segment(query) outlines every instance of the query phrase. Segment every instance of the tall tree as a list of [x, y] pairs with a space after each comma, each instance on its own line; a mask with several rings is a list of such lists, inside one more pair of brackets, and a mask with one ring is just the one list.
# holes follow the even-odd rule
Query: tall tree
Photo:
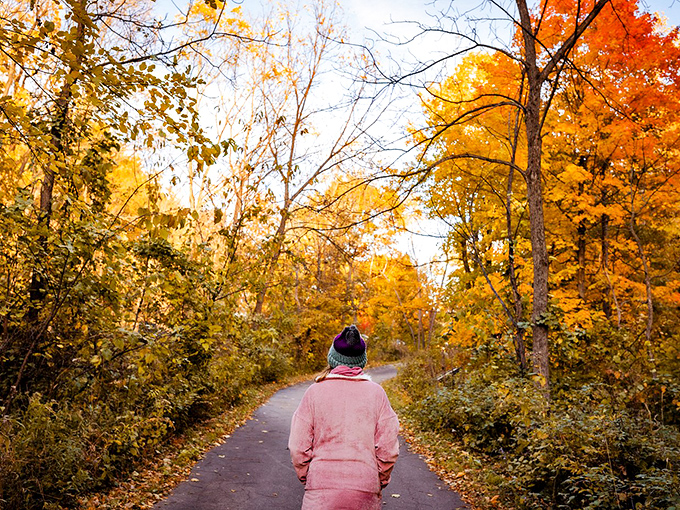
[[[550, 107], [541, 116], [542, 145], [541, 197], [547, 230], [545, 247], [553, 262], [550, 276], [551, 312], [546, 318], [554, 328], [592, 328], [601, 316], [611, 317], [615, 310], [616, 324], [638, 330], [638, 317], [645, 317], [641, 332], [649, 359], [653, 361], [654, 294], [667, 296], [667, 287], [673, 280], [674, 269], [653, 254], [664, 252], [667, 259], [675, 257], [662, 247], [672, 236], [661, 217], [672, 218], [677, 190], [677, 93], [678, 29], [664, 29], [655, 16], [638, 11], [636, 2], [622, 1], [602, 11], [580, 38], [559, 73], [559, 83], [550, 82]], [[425, 167], [434, 171], [429, 191], [432, 212], [451, 222], [458, 253], [468, 259], [469, 247], [477, 246], [476, 266], [512, 323], [511, 307], [503, 304], [505, 300], [516, 303], [516, 290], [536, 294], [537, 263], [528, 176], [528, 131], [518, 136], [516, 119], [523, 119], [523, 110], [517, 106], [528, 83], [527, 71], [505, 52], [488, 52], [466, 57], [450, 79], [429, 91], [433, 94], [425, 106], [433, 129], [420, 139], [431, 153]], [[553, 4], [542, 10], [541, 32], [559, 39], [566, 17], [574, 14], [572, 4]], [[509, 259], [503, 263], [496, 244], [506, 231]], [[525, 176], [523, 182], [514, 182], [510, 168]], [[529, 230], [524, 229], [524, 208], [529, 207]], [[533, 286], [528, 286], [526, 271], [533, 271]], [[530, 253], [532, 265], [522, 260]], [[536, 314], [532, 316], [535, 341]], [[469, 263], [462, 265], [470, 274]]]
[[281, 35], [281, 47], [268, 47], [265, 64], [274, 79], [264, 80], [256, 92], [260, 101], [265, 134], [265, 158], [261, 168], [268, 173], [267, 185], [276, 198], [277, 217], [263, 253], [261, 278], [255, 289], [254, 313], [262, 313], [266, 295], [280, 257], [285, 248], [288, 227], [306, 194], [330, 172], [347, 166], [367, 153], [368, 146], [363, 136], [374, 115], [371, 102], [365, 100], [362, 90], [363, 85], [351, 75], [345, 78], [346, 90], [333, 94], [326, 93], [320, 98], [320, 88], [336, 86], [324, 79], [338, 58], [358, 67], [355, 72], [363, 72], [361, 55], [346, 54], [346, 48], [341, 42], [343, 34], [334, 10], [320, 3], [312, 8], [311, 29], [300, 25], [301, 20], [289, 12], [283, 13], [286, 26]]
[[[499, 164], [512, 168], [523, 176], [526, 186], [525, 190], [530, 222], [530, 234], [533, 271], [531, 327], [532, 331], [532, 363], [543, 395], [548, 399], [550, 394], [548, 304], [549, 260], [545, 232], [543, 176], [542, 164], [543, 152], [542, 144], [546, 117], [553, 108], [553, 99], [559, 86], [564, 68], [570, 65], [570, 55], [576, 44], [610, 0], [580, 0], [561, 10], [563, 19], [560, 31], [548, 30], [543, 23], [547, 12], [553, 6], [548, 1], [532, 7], [524, 0], [516, 0], [513, 10], [495, 2], [497, 15], [512, 22], [516, 34], [511, 44], [499, 48], [482, 40], [476, 31], [464, 32], [459, 29], [457, 20], [452, 20], [452, 27], [424, 27], [425, 33], [433, 31], [455, 36], [470, 44], [439, 62], [476, 50], [485, 51], [502, 55], [508, 60], [522, 84], [513, 90], [498, 90], [461, 98], [455, 96], [443, 97], [434, 89], [426, 88], [426, 94], [457, 107], [456, 115], [442, 120], [430, 128], [421, 143], [426, 155], [421, 168], [415, 172], [428, 173], [447, 161], [466, 160]], [[518, 161], [515, 148], [517, 138], [516, 129], [510, 129], [506, 137], [505, 156], [497, 159], [489, 154], [485, 147], [480, 151], [458, 151], [452, 148], [449, 153], [433, 157], [427, 151], [441, 135], [453, 127], [465, 125], [506, 106], [516, 110], [516, 115], [508, 115], [509, 120], [515, 118], [523, 127], [523, 161]], [[415, 73], [429, 69], [438, 62], [428, 62]]]

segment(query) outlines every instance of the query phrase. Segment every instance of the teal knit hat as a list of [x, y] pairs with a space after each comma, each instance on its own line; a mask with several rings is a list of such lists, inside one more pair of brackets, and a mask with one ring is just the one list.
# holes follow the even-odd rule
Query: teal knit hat
[[328, 363], [331, 368], [335, 368], [341, 365], [349, 367], [363, 367], [367, 364], [366, 345], [356, 326], [352, 325], [344, 328], [342, 332], [336, 336], [330, 347], [327, 357]]

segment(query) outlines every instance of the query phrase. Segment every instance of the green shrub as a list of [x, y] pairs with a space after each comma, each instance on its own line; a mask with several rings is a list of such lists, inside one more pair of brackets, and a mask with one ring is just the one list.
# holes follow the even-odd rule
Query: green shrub
[[77, 494], [92, 484], [92, 476], [99, 461], [95, 445], [89, 441], [90, 431], [80, 412], [67, 405], [59, 405], [54, 401], [44, 399], [40, 394], [34, 394], [30, 398], [26, 408], [19, 418], [5, 419], [0, 430], [0, 460], [2, 464], [2, 475], [0, 479], [0, 498], [3, 508], [32, 508], [45, 504], [46, 508], [58, 504], [66, 507], [73, 503]]
[[463, 443], [469, 447], [488, 453], [498, 453], [514, 446], [516, 441], [515, 432], [519, 422], [531, 423], [540, 412], [535, 400], [532, 386], [523, 381], [511, 380], [502, 383], [488, 383], [484, 380], [461, 379], [453, 388], [441, 388], [415, 403], [410, 411], [425, 426], [431, 430], [446, 432], [461, 439]]
[[436, 387], [434, 375], [429, 361], [427, 357], [423, 355], [412, 359], [399, 370], [399, 380], [400, 384], [414, 401], [418, 401], [424, 398], [432, 392]]
[[[79, 375], [61, 385], [60, 392], [47, 397], [39, 393], [17, 399], [10, 414], [5, 414], [0, 428], [0, 508], [9, 509], [72, 508], [78, 496], [111, 483], [133, 469], [139, 458], [153, 452], [159, 444], [196, 422], [216, 415], [238, 401], [248, 388], [264, 383], [280, 380], [294, 371], [281, 332], [264, 321], [253, 326], [235, 319], [229, 327], [209, 326], [196, 315], [184, 325], [180, 325], [174, 330], [145, 327], [143, 333], [117, 332], [118, 336], [98, 346], [100, 354], [95, 359], [87, 349], [79, 357], [85, 361]], [[104, 354], [108, 349], [129, 350], [123, 355]], [[238, 341], [228, 337], [236, 328], [239, 332]]]
[[527, 489], [559, 508], [615, 508], [619, 506], [631, 508], [668, 508], [680, 502], [678, 470], [680, 463], [680, 433], [675, 427], [664, 425], [626, 407], [623, 402], [607, 398], [610, 392], [601, 385], [590, 385], [575, 391], [566, 399], [555, 402], [551, 414], [540, 421], [518, 427], [515, 434], [518, 439], [509, 461], [510, 471], [514, 473], [516, 486]]
[[281, 334], [277, 329], [271, 327], [261, 327], [257, 329], [245, 330], [237, 340], [238, 346], [243, 357], [242, 364], [243, 369], [250, 373], [252, 381], [259, 383], [266, 383], [281, 380], [292, 372], [292, 364], [288, 354], [288, 347], [286, 342], [281, 340]]
[[[546, 413], [532, 381], [499, 373], [492, 378], [487, 371], [474, 371], [458, 378], [453, 388], [437, 388], [432, 384], [418, 387], [416, 362], [400, 376], [400, 385], [411, 397], [412, 402], [404, 411], [422, 430], [438, 432], [460, 442], [470, 451], [493, 456], [503, 465], [503, 482], [499, 486], [520, 508], [601, 509], [620, 508], [649, 509], [668, 509], [680, 504], [680, 432], [675, 425], [663, 423], [635, 398], [631, 400], [631, 393], [604, 383], [594, 383], [571, 389], [563, 388]], [[641, 385], [642, 395], [650, 385]]]

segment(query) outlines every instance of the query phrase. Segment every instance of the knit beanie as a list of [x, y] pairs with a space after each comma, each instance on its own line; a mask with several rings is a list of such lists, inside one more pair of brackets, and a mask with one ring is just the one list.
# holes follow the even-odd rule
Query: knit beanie
[[329, 350], [327, 358], [329, 366], [332, 368], [342, 365], [349, 367], [363, 367], [367, 364], [366, 345], [355, 325], [351, 325], [343, 329], [341, 333], [336, 336]]

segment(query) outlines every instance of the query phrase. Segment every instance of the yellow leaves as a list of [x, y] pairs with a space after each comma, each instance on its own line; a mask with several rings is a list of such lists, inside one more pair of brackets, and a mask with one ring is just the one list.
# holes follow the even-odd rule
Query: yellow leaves
[[462, 328], [457, 328], [451, 340], [452, 344], [463, 347], [471, 347], [476, 346], [475, 336], [472, 329], [465, 327], [460, 327]]
[[[190, 17], [199, 23], [194, 22], [190, 25], [196, 36], [207, 37], [216, 30], [223, 32], [230, 32], [244, 36], [253, 36], [252, 28], [249, 23], [244, 20], [241, 5], [229, 10], [225, 9], [225, 3], [220, 0], [206, 0], [197, 2], [191, 4]], [[184, 21], [183, 15], [178, 15], [178, 20]], [[228, 16], [229, 12], [234, 16]]]
[[539, 374], [532, 374], [531, 377], [532, 381], [536, 384], [541, 387], [545, 386], [547, 382], [544, 376], [543, 376]]
[[624, 207], [618, 204], [600, 204], [602, 203], [587, 207], [584, 209], [592, 219], [598, 219], [605, 215], [606, 215], [613, 224], [621, 224], [626, 222], [630, 214], [624, 209]]
[[574, 290], [562, 288], [557, 288], [552, 293], [552, 301], [564, 314], [563, 321], [564, 327], [569, 330], [583, 329], [587, 330], [593, 327], [594, 321], [601, 316], [601, 313], [591, 308], [578, 296]]
[[593, 312], [588, 308], [582, 308], [575, 311], [565, 317], [565, 324], [567, 328], [572, 329], [579, 327], [587, 330], [593, 327]]
[[592, 173], [588, 171], [581, 166], [573, 164], [567, 164], [564, 170], [560, 175], [561, 180], [567, 184], [577, 183], [582, 183], [590, 181], [593, 177]]

